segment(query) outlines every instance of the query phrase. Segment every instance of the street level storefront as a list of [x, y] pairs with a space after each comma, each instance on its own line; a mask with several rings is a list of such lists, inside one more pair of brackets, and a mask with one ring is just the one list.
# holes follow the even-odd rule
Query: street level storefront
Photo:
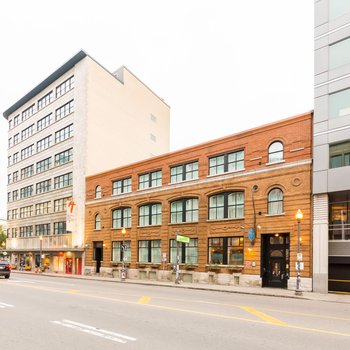
[[[123, 265], [127, 266], [127, 278], [138, 279], [175, 280], [177, 276], [173, 266], [179, 265], [183, 282], [193, 282], [244, 285], [294, 289], [299, 281], [303, 290], [312, 290], [310, 253], [311, 249], [310, 213], [311, 203], [311, 129], [312, 115], [308, 113], [240, 133], [88, 177], [86, 184], [85, 246], [86, 256], [84, 273], [119, 276]], [[296, 220], [296, 212], [303, 214]]]

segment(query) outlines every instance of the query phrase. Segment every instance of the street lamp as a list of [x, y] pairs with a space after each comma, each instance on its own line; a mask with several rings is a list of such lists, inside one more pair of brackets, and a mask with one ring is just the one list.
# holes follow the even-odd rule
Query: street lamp
[[298, 244], [297, 249], [298, 247], [297, 260], [297, 275], [296, 286], [295, 295], [302, 295], [301, 285], [300, 270], [300, 263], [302, 259], [302, 256], [300, 250], [300, 238], [301, 240], [300, 231], [300, 223], [303, 218], [303, 214], [301, 210], [299, 209], [298, 209], [296, 214], [295, 217], [297, 221], [298, 237]]
[[126, 231], [124, 227], [123, 227], [121, 232], [122, 234], [123, 239], [121, 247], [121, 256], [122, 262], [121, 277], [121, 281], [125, 281], [126, 277], [125, 262], [125, 253], [126, 249], [125, 240], [124, 241], [125, 237]]
[[39, 272], [42, 272], [42, 247], [43, 237], [41, 236], [39, 237], [40, 243], [40, 253], [39, 268]]

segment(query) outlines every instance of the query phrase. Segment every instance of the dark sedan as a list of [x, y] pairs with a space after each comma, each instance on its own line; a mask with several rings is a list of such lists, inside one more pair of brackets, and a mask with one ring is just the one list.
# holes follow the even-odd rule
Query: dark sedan
[[2, 260], [4, 261], [0, 261], [0, 276], [4, 276], [6, 279], [10, 278], [11, 269], [11, 265], [8, 261]]

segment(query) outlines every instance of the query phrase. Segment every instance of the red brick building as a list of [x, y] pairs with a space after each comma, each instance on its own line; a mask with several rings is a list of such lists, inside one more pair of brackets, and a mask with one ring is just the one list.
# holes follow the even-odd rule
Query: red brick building
[[[128, 278], [174, 279], [172, 268], [179, 256], [183, 280], [195, 282], [267, 286], [283, 288], [295, 288], [298, 234], [295, 214], [299, 208], [302, 212], [300, 250], [302, 254], [301, 276], [303, 290], [311, 290], [311, 241], [311, 222], [312, 112], [297, 116], [132, 164], [88, 177], [86, 181], [85, 253], [85, 270], [105, 274], [111, 274], [119, 269], [123, 258], [128, 267]], [[177, 243], [176, 235], [190, 237], [190, 243]]]

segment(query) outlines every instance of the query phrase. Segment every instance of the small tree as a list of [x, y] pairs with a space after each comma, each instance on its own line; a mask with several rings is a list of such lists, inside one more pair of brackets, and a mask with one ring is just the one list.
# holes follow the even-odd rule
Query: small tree
[[5, 244], [3, 245], [4, 244], [2, 243], [6, 243], [6, 239], [7, 237], [2, 225], [0, 225], [0, 248], [6, 247], [5, 246]]

